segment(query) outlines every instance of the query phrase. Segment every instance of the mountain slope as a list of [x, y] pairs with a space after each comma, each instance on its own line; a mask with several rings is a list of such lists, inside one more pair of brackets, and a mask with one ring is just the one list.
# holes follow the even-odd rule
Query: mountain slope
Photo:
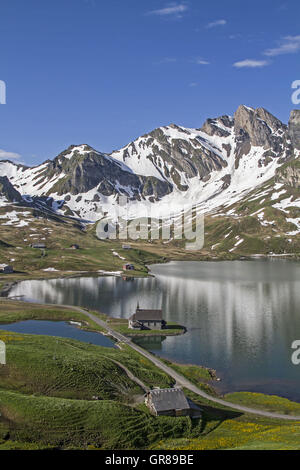
[[120, 150], [114, 151], [110, 155], [99, 152], [87, 145], [71, 146], [52, 160], [48, 160], [41, 165], [31, 168], [5, 161], [0, 162], [0, 176], [6, 176], [14, 189], [22, 196], [22, 200], [27, 204], [54, 211], [58, 214], [72, 216], [91, 221], [99, 220], [105, 212], [110, 212], [115, 205], [118, 195], [125, 195], [129, 198], [132, 216], [145, 215], [145, 207], [151, 208], [162, 217], [171, 210], [178, 211], [186, 204], [198, 204], [204, 212], [210, 212], [224, 206], [228, 207], [246, 197], [249, 192], [265, 183], [276, 175], [279, 168], [286, 162], [297, 159], [300, 153], [299, 137], [300, 131], [300, 111], [293, 111], [288, 127], [263, 108], [254, 109], [246, 106], [240, 106], [233, 117], [224, 116], [214, 119], [208, 119], [200, 129], [185, 128], [173, 124], [159, 128], [135, 140]]

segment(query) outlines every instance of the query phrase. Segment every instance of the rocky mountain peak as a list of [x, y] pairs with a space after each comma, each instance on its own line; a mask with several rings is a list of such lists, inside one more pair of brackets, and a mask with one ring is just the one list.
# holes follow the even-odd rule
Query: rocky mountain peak
[[274, 133], [280, 129], [286, 128], [286, 125], [285, 125], [278, 119], [264, 108], [257, 108], [255, 111], [256, 116], [264, 121], [271, 129]]
[[204, 132], [210, 136], [216, 135], [220, 137], [228, 137], [232, 128], [234, 124], [233, 119], [229, 116], [225, 115], [215, 119], [207, 119], [204, 124], [200, 130]]
[[291, 136], [292, 143], [295, 148], [300, 150], [300, 110], [292, 110], [290, 116], [288, 127], [290, 138]]
[[234, 129], [239, 145], [243, 144], [243, 148], [250, 148], [251, 146], [260, 147], [266, 150], [270, 150], [274, 156], [282, 157], [285, 149], [284, 146], [285, 134], [287, 127], [270, 113], [263, 108], [259, 108], [255, 109], [241, 104], [234, 115]]
[[82, 144], [78, 145], [72, 145], [62, 152], [55, 158], [60, 161], [63, 159], [69, 160], [73, 158], [75, 156], [81, 156], [89, 154], [99, 154], [101, 153], [97, 151], [87, 144]]

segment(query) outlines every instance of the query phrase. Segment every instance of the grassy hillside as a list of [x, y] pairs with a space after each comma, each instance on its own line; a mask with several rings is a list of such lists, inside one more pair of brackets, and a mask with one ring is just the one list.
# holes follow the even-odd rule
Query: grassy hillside
[[134, 383], [129, 380], [124, 370], [101, 354], [96, 347], [92, 348], [85, 347], [80, 342], [44, 336], [16, 335], [0, 333], [0, 337], [7, 343], [7, 366], [0, 368], [0, 380], [2, 389], [16, 390], [29, 394], [33, 394], [91, 400], [94, 395], [102, 399], [116, 399], [129, 402], [134, 395], [143, 392]]
[[[0, 207], [0, 257], [1, 263], [12, 264], [17, 274], [4, 276], [3, 280], [35, 275], [41, 275], [45, 277], [68, 275], [73, 272], [123, 271], [122, 265], [127, 262], [134, 264], [135, 270], [129, 274], [137, 276], [144, 276], [148, 273], [145, 264], [158, 261], [159, 257], [148, 253], [139, 248], [130, 250], [122, 250], [122, 243], [118, 241], [101, 241], [96, 237], [95, 225], [84, 226], [74, 219], [59, 216], [55, 217], [46, 217], [43, 213], [29, 208], [12, 205], [10, 206]], [[42, 243], [46, 245], [45, 250], [31, 248], [29, 244]], [[80, 247], [77, 251], [69, 248], [72, 244], [76, 244]], [[57, 271], [42, 271], [50, 268]], [[19, 224], [27, 224], [20, 227]]]
[[162, 449], [166, 450], [170, 449], [183, 450], [300, 450], [300, 424], [265, 424], [262, 422], [255, 422], [249, 419], [237, 420], [227, 419], [229, 420], [221, 420], [210, 423], [212, 428], [210, 432], [198, 438], [186, 439], [188, 438], [173, 439], [169, 439], [162, 441], [154, 446], [155, 449]]
[[144, 392], [130, 379], [118, 363], [125, 366], [148, 386], [170, 387], [173, 381], [146, 359], [124, 346], [121, 350], [100, 347], [67, 339], [30, 335], [23, 335], [0, 331], [0, 338], [7, 343], [7, 365], [0, 367], [0, 449], [14, 447], [29, 448], [33, 443], [40, 448], [55, 447], [85, 448], [91, 446], [105, 448], [137, 448], [146, 447], [164, 436], [188, 436], [191, 430], [200, 426], [198, 422], [192, 425], [189, 418], [181, 418], [177, 420], [170, 418], [154, 418], [143, 405], [134, 405], [137, 397], [141, 397], [136, 403], [140, 402]]
[[[186, 390], [188, 396], [201, 406], [203, 412], [201, 434], [197, 436], [165, 439], [149, 447], [153, 449], [174, 450], [300, 450], [300, 422], [292, 422], [276, 419], [270, 419], [228, 410], [220, 406], [211, 406], [210, 402], [204, 401], [194, 394]], [[299, 404], [279, 397], [253, 393], [238, 392], [233, 394], [226, 395], [226, 399], [233, 402], [281, 413], [291, 414], [295, 413], [299, 414]]]
[[[152, 416], [145, 410], [141, 410], [108, 400], [94, 402], [82, 400], [71, 400], [46, 397], [29, 396], [14, 392], [0, 390], [0, 399], [3, 423], [2, 440], [0, 435], [0, 449], [6, 448], [8, 444], [6, 440], [22, 442], [25, 449], [27, 444], [37, 443], [42, 449], [46, 446], [52, 446], [60, 448], [91, 448], [114, 449], [130, 449], [145, 448], [162, 437], [190, 435], [193, 427], [189, 418], [180, 418], [175, 420], [167, 417], [156, 418]], [[195, 422], [194, 428], [198, 427]]]
[[235, 403], [241, 404], [247, 406], [253, 406], [258, 409], [266, 410], [272, 412], [277, 412], [279, 409], [281, 413], [288, 415], [293, 415], [300, 416], [300, 403], [291, 402], [291, 401], [285, 398], [271, 395], [266, 395], [259, 393], [239, 392], [239, 393], [226, 394], [226, 400]]
[[134, 395], [144, 392], [136, 384], [131, 382], [122, 368], [117, 365], [115, 361], [123, 365], [148, 386], [170, 386], [174, 381], [158, 369], [149, 361], [125, 346], [121, 350], [117, 348], [105, 348], [65, 338], [56, 338], [47, 336], [14, 334], [0, 330], [0, 338], [7, 343], [7, 365], [0, 368], [1, 388], [16, 390], [26, 393], [70, 398], [89, 399], [95, 396], [101, 399], [120, 399], [129, 403]]
[[[134, 263], [135, 269], [130, 275], [139, 276], [147, 275], [147, 264], [174, 259], [233, 259], [254, 254], [291, 254], [297, 257], [300, 251], [299, 223], [300, 225], [299, 188], [277, 183], [274, 177], [260, 187], [256, 188], [242, 199], [205, 216], [205, 245], [199, 252], [185, 251], [185, 240], [131, 241], [132, 250], [122, 250], [122, 241], [102, 241], [96, 238], [96, 224], [83, 225], [77, 220], [61, 216], [47, 215], [35, 209], [11, 205], [0, 208], [0, 262], [12, 264], [18, 273], [0, 278], [0, 282], [11, 279], [31, 277], [53, 277], [70, 275], [75, 272], [123, 272], [122, 266], [126, 262]], [[43, 250], [30, 248], [30, 243], [45, 243], [47, 248]], [[80, 250], [70, 250], [71, 244], [79, 244]]]
[[[170, 387], [173, 381], [146, 359], [123, 344], [121, 349], [104, 348], [73, 340], [43, 336], [14, 334], [2, 331], [0, 337], [7, 343], [7, 365], [0, 368], [0, 449], [84, 449], [88, 448], [115, 449], [235, 449], [239, 448], [286, 449], [300, 449], [300, 423], [266, 419], [233, 411], [220, 406], [215, 406], [190, 392], [185, 393], [203, 409], [202, 419], [193, 420], [187, 418], [153, 417], [142, 402], [143, 390], [132, 381], [121, 366], [125, 366], [148, 386]], [[278, 397], [269, 397], [259, 394], [236, 393], [226, 396], [227, 400], [286, 413], [299, 413], [300, 405]], [[173, 364], [174, 368], [199, 385], [208, 379], [207, 371], [195, 366], [184, 366]]]
[[288, 185], [279, 184], [277, 187], [274, 177], [265, 184], [251, 192], [241, 200], [229, 206], [221, 208], [214, 214], [206, 218], [205, 230], [206, 234], [204, 247], [207, 251], [215, 256], [223, 256], [227, 254], [232, 257], [255, 254], [300, 254], [300, 240], [298, 230], [298, 219], [300, 215], [299, 200], [299, 190]]

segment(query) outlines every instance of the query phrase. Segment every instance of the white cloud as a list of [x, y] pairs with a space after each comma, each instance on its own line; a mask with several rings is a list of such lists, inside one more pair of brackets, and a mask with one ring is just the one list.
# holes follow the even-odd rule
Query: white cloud
[[264, 55], [269, 56], [276, 56], [284, 54], [297, 53], [300, 49], [300, 35], [296, 36], [287, 36], [283, 38], [284, 39], [280, 41], [279, 46], [275, 48], [271, 48], [264, 51]]
[[221, 20], [216, 20], [212, 22], [208, 23], [206, 27], [209, 28], [217, 27], [218, 26], [222, 26], [228, 23], [227, 22], [225, 19], [219, 19]]
[[195, 63], [199, 65], [207, 65], [211, 63], [206, 60], [199, 58], [195, 60]]
[[177, 4], [179, 3], [172, 3], [165, 7], [165, 8], [154, 10], [147, 12], [147, 15], [168, 16], [173, 16], [178, 17], [180, 18], [184, 12], [188, 9], [187, 5], [183, 3]]
[[269, 65], [269, 62], [265, 60], [261, 60], [245, 59], [246, 60], [239, 61], [234, 63], [233, 66], [237, 68], [252, 68], [263, 67]]
[[2, 149], [0, 149], [0, 159], [3, 160], [18, 160], [22, 157], [19, 154], [11, 152], [8, 152]]
[[192, 83], [189, 83], [189, 87], [194, 87], [198, 86], [198, 83], [194, 82], [190, 82]]

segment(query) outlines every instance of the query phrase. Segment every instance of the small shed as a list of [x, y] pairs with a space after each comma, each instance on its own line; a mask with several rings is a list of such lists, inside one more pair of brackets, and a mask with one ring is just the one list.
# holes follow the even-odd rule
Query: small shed
[[133, 270], [135, 269], [133, 264], [127, 263], [123, 265], [123, 270], [125, 271], [129, 270]]
[[145, 396], [145, 403], [152, 413], [157, 416], [165, 415], [170, 416], [184, 416], [201, 417], [201, 410], [186, 397], [181, 387], [173, 387], [175, 388], [160, 389], [156, 389], [148, 391]]
[[10, 265], [4, 264], [0, 264], [0, 273], [7, 274], [13, 273], [14, 271], [12, 266]]
[[162, 329], [166, 324], [162, 317], [163, 315], [161, 309], [157, 310], [144, 309], [140, 309], [138, 305], [134, 314], [129, 318], [128, 323], [128, 327], [134, 329]]
[[126, 250], [130, 250], [131, 249], [131, 245], [128, 245], [124, 244], [123, 246], [122, 244], [122, 249]]

